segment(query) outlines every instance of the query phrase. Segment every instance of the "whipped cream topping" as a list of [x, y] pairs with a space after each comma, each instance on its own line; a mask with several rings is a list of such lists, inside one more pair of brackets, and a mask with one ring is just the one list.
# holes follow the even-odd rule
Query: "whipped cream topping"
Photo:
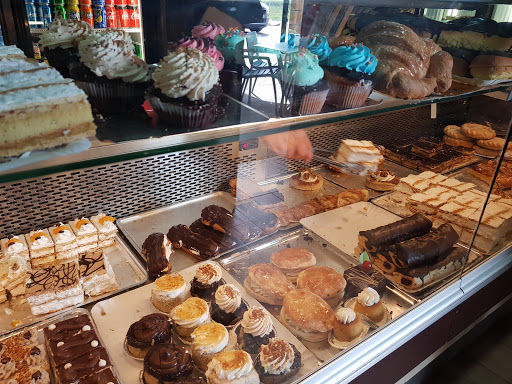
[[352, 322], [356, 319], [356, 314], [353, 309], [349, 308], [341, 307], [336, 313], [336, 317], [339, 322], [343, 324], [348, 324]]
[[269, 313], [264, 309], [260, 307], [253, 307], [244, 313], [243, 318], [241, 324], [245, 333], [251, 334], [253, 336], [263, 336], [271, 333], [273, 327], [272, 320]]
[[380, 297], [376, 290], [372, 289], [374, 288], [367, 287], [362, 291], [358, 294], [357, 300], [361, 305], [368, 306], [372, 306], [380, 302]]
[[70, 19], [63, 19], [57, 16], [49, 26], [48, 30], [41, 34], [39, 42], [42, 46], [51, 49], [59, 47], [65, 49], [74, 47], [76, 48], [80, 41], [84, 40], [89, 34], [93, 33], [93, 29], [91, 25], [83, 21], [78, 21]]
[[44, 349], [45, 348], [41, 345], [42, 346], [36, 346], [31, 349], [27, 354], [25, 359], [28, 365], [32, 367], [36, 367], [42, 365], [46, 360], [46, 355]]
[[252, 359], [247, 352], [239, 350], [234, 351], [230, 351], [224, 352], [215, 358], [208, 364], [208, 368], [206, 372], [206, 377], [210, 377], [213, 371], [219, 379], [230, 380], [238, 379], [248, 375], [252, 371], [253, 367]]
[[[32, 378], [32, 381], [31, 379], [30, 384], [50, 384], [50, 380], [49, 373], [45, 370], [40, 368], [35, 372], [39, 371], [41, 375], [40, 377], [36, 378]], [[8, 382], [7, 384], [18, 384], [18, 382], [16, 381], [11, 382], [13, 383]]]
[[188, 299], [183, 303], [179, 305], [172, 310], [170, 314], [171, 319], [178, 325], [188, 328], [198, 327], [200, 325], [206, 323], [209, 319], [209, 307], [207, 303], [202, 299], [193, 297]]
[[11, 242], [7, 248], [7, 251], [10, 252], [18, 253], [24, 251], [22, 250], [26, 249], [25, 245], [20, 241], [18, 236], [13, 236], [10, 240], [18, 240], [16, 241]]
[[75, 237], [73, 233], [70, 230], [64, 229], [60, 231], [59, 232], [56, 237], [57, 241], [60, 242], [66, 242], [71, 240]]
[[51, 245], [50, 240], [47, 236], [47, 235], [41, 232], [38, 235], [34, 240], [32, 243], [33, 247], [33, 248], [37, 248]]
[[191, 335], [192, 341], [192, 348], [203, 354], [213, 354], [222, 351], [228, 344], [229, 334], [226, 328], [221, 324], [215, 322], [211, 322], [198, 326]]
[[148, 69], [148, 65], [135, 54], [133, 43], [130, 36], [126, 32], [117, 30], [108, 30], [103, 32], [95, 32], [79, 43], [79, 48], [80, 60], [94, 73], [98, 76], [104, 76], [110, 79], [120, 79], [128, 83], [149, 81]]
[[154, 288], [152, 289], [152, 293], [160, 296], [164, 296], [172, 299], [177, 297], [181, 295], [185, 292], [186, 288], [186, 283], [183, 277], [179, 274], [175, 273], [171, 274], [165, 275], [157, 279], [154, 283]]
[[307, 168], [308, 169], [303, 169], [299, 171], [300, 173], [300, 175], [299, 180], [303, 182], [310, 183], [316, 182], [318, 179], [318, 178], [317, 174], [313, 171]]
[[171, 98], [187, 97], [190, 101], [200, 100], [204, 100], [207, 92], [211, 90], [219, 81], [219, 73], [212, 58], [198, 50], [191, 48], [179, 47], [175, 51], [170, 53], [162, 59], [160, 67], [155, 70], [153, 77], [156, 88], [160, 89], [162, 93]]
[[108, 220], [105, 220], [100, 230], [102, 232], [110, 232], [117, 229], [114, 223]]
[[195, 276], [198, 281], [199, 282], [204, 285], [210, 285], [220, 280], [222, 276], [222, 271], [219, 265], [211, 263], [206, 263], [198, 268], [196, 271]]
[[240, 307], [241, 303], [241, 293], [238, 288], [231, 284], [220, 285], [215, 294], [215, 298], [216, 302], [220, 309], [227, 313], [233, 313]]
[[374, 179], [377, 181], [383, 181], [381, 182], [390, 181], [396, 178], [395, 177], [390, 171], [385, 170], [381, 170], [375, 172], [370, 175], [372, 179]]
[[80, 235], [84, 234], [88, 234], [96, 232], [96, 228], [94, 227], [92, 223], [88, 222], [81, 225], [80, 228], [77, 228], [77, 233]]
[[289, 370], [293, 363], [295, 358], [295, 354], [293, 349], [290, 344], [283, 340], [276, 338], [272, 338], [267, 345], [262, 345], [259, 354], [261, 364], [264, 368], [266, 373], [273, 375], [279, 375]]

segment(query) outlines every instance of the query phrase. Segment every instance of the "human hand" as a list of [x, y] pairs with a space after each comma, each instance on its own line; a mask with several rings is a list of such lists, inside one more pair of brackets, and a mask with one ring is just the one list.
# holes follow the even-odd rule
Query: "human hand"
[[305, 131], [303, 130], [298, 130], [294, 131], [284, 132], [263, 137], [262, 139], [269, 148], [278, 155], [291, 159], [298, 160], [303, 160], [307, 162], [311, 161], [313, 157], [313, 149], [310, 141]]

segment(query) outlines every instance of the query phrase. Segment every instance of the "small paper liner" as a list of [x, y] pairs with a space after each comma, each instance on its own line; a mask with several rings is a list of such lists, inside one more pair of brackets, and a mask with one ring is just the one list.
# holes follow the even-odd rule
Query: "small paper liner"
[[350, 341], [341, 341], [337, 339], [334, 335], [334, 329], [329, 333], [328, 340], [329, 344], [335, 348], [343, 350], [351, 347], [351, 346], [364, 339], [368, 332], [370, 328], [370, 326], [366, 320], [361, 319], [362, 324], [362, 328], [361, 333], [357, 337]]
[[156, 96], [148, 96], [147, 94], [146, 98], [149, 102], [160, 119], [170, 124], [185, 128], [205, 128], [212, 124], [216, 119], [216, 110], [218, 103], [218, 97], [210, 103], [195, 109], [177, 104], [163, 102]]
[[330, 90], [327, 96], [326, 103], [330, 105], [334, 105], [344, 109], [356, 108], [364, 105], [373, 88], [371, 84], [367, 82], [360, 83], [356, 82], [352, 82], [343, 78], [329, 73], [325, 70], [325, 79], [329, 82]]
[[[325, 104], [326, 98], [329, 92], [329, 87], [325, 90], [321, 91], [315, 91], [305, 95], [302, 99], [298, 112], [299, 115], [308, 115], [320, 113], [323, 106]], [[292, 106], [292, 115], [294, 110]]]
[[137, 110], [141, 106], [144, 101], [145, 86], [140, 83], [128, 83], [114, 82], [94, 83], [75, 80], [75, 84], [85, 92], [92, 107], [103, 113], [123, 113]]

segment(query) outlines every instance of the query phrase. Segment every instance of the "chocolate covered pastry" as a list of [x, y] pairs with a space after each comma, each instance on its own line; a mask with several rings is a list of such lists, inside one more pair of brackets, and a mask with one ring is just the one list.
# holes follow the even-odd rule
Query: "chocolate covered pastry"
[[256, 234], [251, 229], [247, 224], [234, 217], [233, 214], [226, 209], [215, 205], [211, 205], [204, 208], [201, 213], [201, 220], [203, 224], [225, 233], [232, 237], [237, 241], [246, 242], [257, 238]]
[[443, 143], [436, 139], [422, 138], [414, 143], [411, 149], [411, 152], [421, 157], [426, 158], [430, 158], [436, 155], [443, 147]]
[[191, 355], [181, 347], [173, 345], [156, 345], [149, 350], [144, 359], [144, 381], [147, 383], [176, 381], [177, 380], [192, 373], [193, 365]]
[[142, 246], [142, 252], [147, 260], [147, 266], [149, 278], [153, 280], [163, 272], [171, 271], [170, 257], [171, 253], [171, 247], [167, 236], [162, 233], [153, 233], [147, 237]]
[[375, 289], [381, 297], [384, 293], [386, 288], [386, 279], [383, 274], [377, 271], [372, 266], [365, 268], [361, 263], [344, 271], [344, 277], [347, 283], [344, 298], [346, 299], [357, 296], [364, 288], [369, 287]]
[[279, 227], [279, 220], [276, 215], [270, 212], [263, 210], [259, 208], [252, 202], [237, 205], [233, 211], [233, 215], [236, 217], [243, 217], [245, 221], [250, 221], [263, 230], [266, 234], [270, 234], [275, 232]]
[[91, 375], [101, 370], [111, 364], [106, 351], [103, 347], [98, 347], [96, 350], [74, 359], [69, 359], [65, 365], [61, 365], [57, 367], [56, 374], [58, 377], [57, 382], [63, 384], [73, 384], [80, 381], [80, 379]]
[[167, 236], [175, 248], [182, 249], [186, 252], [194, 256], [204, 260], [212, 258], [219, 254], [220, 248], [217, 243], [210, 239], [194, 232], [189, 227], [179, 224], [181, 225], [174, 226], [169, 229]]
[[199, 218], [188, 227], [191, 231], [211, 240], [215, 242], [219, 247], [219, 252], [222, 253], [227, 251], [233, 248], [236, 244], [235, 240], [230, 237], [226, 234], [222, 232], [215, 230], [211, 227], [204, 225]]
[[374, 251], [393, 244], [426, 234], [432, 229], [432, 222], [426, 217], [420, 214], [416, 214], [395, 222], [369, 230], [359, 232], [359, 243], [365, 250]]
[[172, 327], [169, 318], [166, 314], [158, 313], [154, 313], [143, 317], [138, 321], [132, 324], [128, 330], [126, 337], [127, 347], [130, 354], [136, 357], [144, 357], [151, 346], [158, 344], [164, 344], [169, 342], [171, 338], [171, 333]]
[[401, 242], [395, 245], [395, 250], [397, 258], [401, 260], [406, 267], [414, 267], [426, 263], [432, 262], [438, 257], [446, 252], [458, 241], [459, 237], [457, 233], [450, 224], [444, 224], [425, 235]]
[[117, 378], [112, 371], [111, 367], [108, 367], [100, 371], [92, 374], [80, 380], [80, 384], [118, 384], [119, 382]]

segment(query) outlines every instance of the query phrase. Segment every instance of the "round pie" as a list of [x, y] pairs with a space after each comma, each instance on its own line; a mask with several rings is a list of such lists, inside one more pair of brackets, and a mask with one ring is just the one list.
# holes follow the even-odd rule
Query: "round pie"
[[[478, 147], [479, 146], [488, 149], [492, 150], [496, 150], [500, 151], [504, 148], [506, 140], [502, 138], [495, 137], [495, 138], [488, 140], [477, 140]], [[509, 146], [510, 148], [510, 143]]]
[[456, 125], [449, 125], [444, 128], [444, 134], [448, 136], [455, 139], [463, 140], [468, 141], [472, 141], [473, 139], [463, 134], [460, 127]]
[[473, 142], [459, 139], [455, 139], [455, 138], [444, 135], [444, 142], [449, 145], [459, 147], [472, 148], [473, 146]]
[[485, 125], [474, 123], [466, 123], [461, 126], [461, 130], [464, 135], [478, 140], [490, 140], [496, 136], [496, 132], [491, 128]]

